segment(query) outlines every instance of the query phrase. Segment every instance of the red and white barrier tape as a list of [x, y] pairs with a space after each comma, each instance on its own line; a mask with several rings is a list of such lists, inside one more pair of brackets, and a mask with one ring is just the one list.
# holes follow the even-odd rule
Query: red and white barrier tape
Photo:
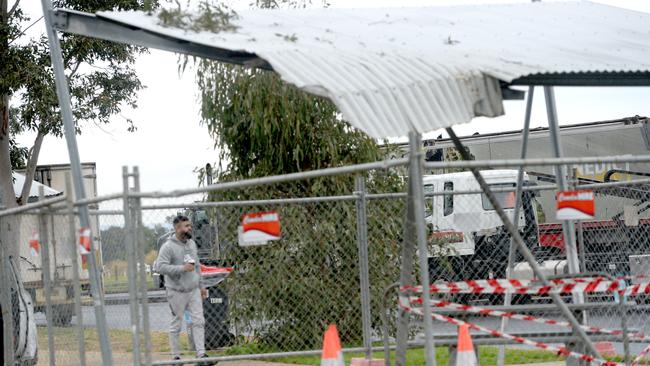
[[650, 345], [647, 346], [641, 351], [637, 357], [633, 360], [631, 365], [633, 366], [637, 365], [640, 360], [650, 352]]
[[[546, 295], [552, 292], [557, 293], [568, 294], [576, 292], [589, 293], [618, 293], [622, 295], [629, 296], [643, 294], [650, 294], [650, 283], [641, 283], [621, 288], [622, 280], [613, 281], [602, 277], [596, 277], [594, 278], [578, 278], [572, 279], [552, 280], [550, 285], [543, 285], [539, 281], [507, 279], [471, 280], [455, 282], [451, 282], [435, 283], [430, 286], [431, 293], [472, 294], [503, 294], [507, 293], [539, 295]], [[422, 292], [422, 286], [409, 286], [401, 288], [403, 293], [413, 292], [417, 293]]]
[[[588, 293], [617, 293], [623, 296], [633, 296], [643, 294], [650, 294], [650, 282], [636, 284], [622, 287], [623, 281], [637, 279], [648, 279], [650, 276], [622, 276], [613, 281], [603, 277], [593, 277], [558, 279], [550, 280], [551, 285], [544, 285], [536, 280], [499, 279], [473, 280], [437, 283], [430, 286], [431, 293], [464, 294], [503, 294], [508, 293], [538, 295], [545, 295], [552, 292], [556, 293], [569, 294], [577, 292]], [[458, 325], [464, 323], [468, 324], [470, 328], [539, 348], [551, 350], [557, 350], [559, 354], [567, 356], [564, 351], [568, 352], [572, 356], [585, 360], [604, 365], [620, 365], [616, 363], [595, 359], [591, 356], [571, 352], [562, 347], [555, 347], [517, 337], [445, 316], [437, 314], [432, 314], [434, 319], [449, 322]], [[567, 327], [571, 327], [570, 323], [508, 312], [504, 312], [432, 299], [432, 305], [485, 315], [501, 317]], [[590, 326], [583, 326], [583, 330], [614, 335], [623, 335], [622, 330], [611, 330]], [[410, 300], [402, 301], [404, 297], [400, 296], [400, 305], [404, 310], [421, 315], [421, 310], [410, 308]], [[422, 286], [407, 286], [400, 289], [403, 294], [422, 293]], [[650, 344], [633, 360], [632, 365], [636, 365], [643, 357], [650, 353]], [[639, 340], [650, 341], [649, 337], [639, 333], [631, 333], [630, 337]], [[416, 303], [422, 303], [420, 297]]]
[[[512, 335], [488, 328], [464, 321], [450, 317], [434, 313], [432, 313], [432, 318], [435, 320], [441, 321], [453, 324], [458, 326], [466, 324], [469, 328], [498, 337], [515, 341], [516, 343], [528, 345], [537, 348], [555, 352], [559, 355], [566, 357], [573, 357], [599, 365], [608, 366], [618, 366], [623, 365], [619, 363], [596, 358], [592, 356], [583, 354], [577, 352], [571, 351], [564, 347], [553, 346], [542, 342], [533, 341], [525, 338]], [[404, 311], [422, 316], [422, 311], [419, 309], [406, 306], [400, 300], [400, 306]]]
[[[497, 317], [533, 322], [548, 325], [554, 325], [568, 328], [572, 328], [571, 324], [568, 322], [521, 314], [511, 312], [507, 312], [483, 308], [480, 307], [449, 302], [444, 300], [430, 299], [433, 307], [464, 311], [475, 314]], [[618, 336], [623, 335], [623, 330], [613, 330], [592, 326], [582, 325], [581, 328], [588, 332], [608, 334]], [[629, 333], [630, 339], [650, 341], [650, 337], [640, 333]], [[407, 301], [411, 304], [416, 304], [421, 305], [423, 301], [421, 297], [412, 297]]]

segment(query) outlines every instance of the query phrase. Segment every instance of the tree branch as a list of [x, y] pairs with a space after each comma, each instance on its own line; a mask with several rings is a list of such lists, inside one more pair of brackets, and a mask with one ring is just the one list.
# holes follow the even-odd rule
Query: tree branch
[[75, 75], [79, 68], [82, 62], [81, 60], [78, 60], [76, 64], [72, 70], [69, 76], [68, 75], [68, 79], [70, 79]]
[[39, 130], [36, 137], [33, 147], [30, 149], [29, 158], [26, 167], [25, 180], [19, 201], [19, 204], [26, 204], [28, 201], [32, 183], [34, 178], [39, 154], [45, 134]]
[[14, 12], [17, 8], [20, 2], [20, 0], [16, 0], [14, 4], [8, 12], [7, 14], [10, 18]]

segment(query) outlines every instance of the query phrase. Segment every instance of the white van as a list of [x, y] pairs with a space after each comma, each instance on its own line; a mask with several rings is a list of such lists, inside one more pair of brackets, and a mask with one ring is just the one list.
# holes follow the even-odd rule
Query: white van
[[[455, 281], [472, 279], [505, 278], [510, 238], [495, 210], [484, 193], [462, 194], [468, 191], [482, 191], [471, 172], [453, 173], [425, 176], [423, 181], [429, 228], [429, 261], [432, 281], [442, 280]], [[485, 170], [480, 172], [492, 190], [496, 198], [512, 220], [514, 214], [515, 192], [518, 170]], [[519, 217], [519, 228], [523, 237], [530, 247], [537, 245], [537, 227], [536, 204], [533, 192], [524, 191]], [[530, 185], [528, 175], [524, 173], [524, 185]]]

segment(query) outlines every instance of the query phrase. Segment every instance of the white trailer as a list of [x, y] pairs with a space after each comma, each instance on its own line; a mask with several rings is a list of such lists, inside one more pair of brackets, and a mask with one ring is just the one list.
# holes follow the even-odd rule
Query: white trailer
[[[53, 281], [52, 296], [53, 309], [54, 313], [53, 320], [58, 325], [68, 325], [74, 312], [73, 271], [73, 255], [77, 256], [78, 268], [82, 291], [87, 292], [89, 288], [89, 275], [87, 267], [82, 264], [82, 260], [76, 248], [77, 237], [70, 237], [69, 224], [69, 215], [48, 215], [48, 225], [49, 233], [46, 239], [49, 244], [50, 270], [50, 277]], [[45, 311], [45, 297], [43, 285], [42, 258], [42, 253], [36, 253], [29, 247], [29, 241], [38, 230], [38, 216], [34, 215], [21, 215], [19, 239], [20, 245], [20, 270], [25, 289], [31, 294], [35, 304], [35, 311]], [[54, 195], [58, 192], [64, 192], [66, 187], [65, 177], [70, 171], [69, 165], [46, 165], [38, 166], [36, 170], [35, 181], [48, 187], [48, 195]], [[97, 196], [96, 179], [96, 168], [95, 163], [84, 163], [82, 166], [87, 197], [91, 198]], [[97, 257], [97, 262], [101, 269], [101, 241], [99, 235], [99, 220], [95, 215], [91, 220], [91, 229]], [[38, 198], [38, 189], [34, 186], [30, 192], [30, 201]]]

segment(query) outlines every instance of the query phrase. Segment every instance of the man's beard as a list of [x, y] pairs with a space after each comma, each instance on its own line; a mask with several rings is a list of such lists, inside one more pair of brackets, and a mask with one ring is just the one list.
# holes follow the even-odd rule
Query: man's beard
[[183, 232], [185, 233], [181, 233], [183, 234], [181, 235], [183, 239], [187, 240], [192, 238], [192, 236], [191, 232]]

